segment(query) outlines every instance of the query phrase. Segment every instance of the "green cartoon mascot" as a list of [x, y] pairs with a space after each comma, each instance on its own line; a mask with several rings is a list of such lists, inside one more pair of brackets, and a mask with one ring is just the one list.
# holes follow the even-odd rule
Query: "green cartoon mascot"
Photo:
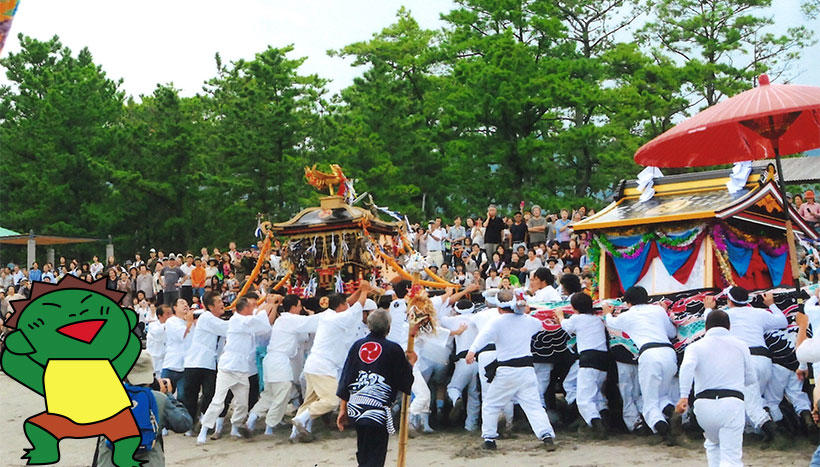
[[118, 467], [141, 466], [141, 462], [133, 458], [140, 443], [140, 433], [131, 410], [131, 402], [121, 382], [137, 360], [141, 349], [138, 337], [133, 331], [137, 323], [137, 314], [118, 305], [125, 293], [105, 288], [105, 278], [90, 284], [67, 274], [58, 284], [34, 282], [29, 299], [10, 302], [15, 312], [5, 325], [16, 329], [7, 336], [0, 361], [4, 373], [44, 398], [46, 410], [24, 421], [24, 432], [32, 446], [23, 457], [31, 465], [51, 464], [60, 461], [59, 441], [64, 438], [84, 438], [104, 436], [113, 443], [113, 461]]

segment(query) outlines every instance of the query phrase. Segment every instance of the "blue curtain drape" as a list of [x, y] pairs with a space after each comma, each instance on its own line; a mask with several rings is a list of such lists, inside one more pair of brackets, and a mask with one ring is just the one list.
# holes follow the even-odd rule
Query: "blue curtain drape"
[[748, 269], [751, 259], [753, 251], [752, 249], [747, 249], [743, 247], [734, 245], [730, 241], [726, 240], [725, 242], [727, 249], [729, 261], [739, 276], [743, 277]]
[[[643, 252], [636, 258], [620, 258], [613, 255], [613, 261], [623, 288], [625, 290], [634, 285], [639, 279], [648, 255], [651, 249], [651, 245], [647, 244], [644, 248]], [[639, 242], [642, 238], [641, 234], [632, 236], [616, 237], [608, 237], [612, 244], [620, 248], [629, 247]]]
[[761, 249], [757, 249], [769, 271], [773, 286], [781, 285], [785, 266], [788, 256], [788, 252], [782, 254], [778, 256], [770, 256]]
[[[681, 251], [665, 247], [664, 245], [657, 241], [658, 253], [665, 268], [670, 275], [674, 275], [686, 262], [694, 252], [697, 242], [692, 243], [687, 250]], [[685, 238], [689, 236], [693, 233], [693, 229], [679, 234], [673, 235], [669, 234], [668, 237], [675, 239]]]

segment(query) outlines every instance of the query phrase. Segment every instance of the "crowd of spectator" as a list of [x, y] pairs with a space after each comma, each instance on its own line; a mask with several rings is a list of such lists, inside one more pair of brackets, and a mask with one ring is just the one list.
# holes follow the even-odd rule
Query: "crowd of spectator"
[[[592, 263], [596, 260], [588, 256], [589, 238], [587, 232], [573, 230], [573, 224], [596, 213], [584, 206], [547, 214], [537, 204], [525, 211], [524, 206], [510, 215], [502, 215], [494, 205], [490, 205], [485, 216], [454, 217], [448, 224], [438, 217], [425, 224], [415, 223], [409, 235], [414, 249], [426, 257], [436, 275], [461, 286], [476, 284], [480, 291], [493, 288], [510, 289], [527, 284], [533, 272], [542, 267], [548, 268], [558, 282], [563, 274], [574, 274], [581, 278], [584, 289], [590, 293], [593, 281]], [[184, 298], [193, 308], [198, 308], [205, 293], [213, 291], [220, 294], [224, 303], [229, 305], [236, 298], [245, 274], [251, 271], [257, 261], [261, 242], [245, 250], [238, 250], [235, 242], [230, 242], [227, 250], [201, 248], [200, 252], [169, 253], [151, 248], [145, 258], [140, 252], [121, 262], [111, 256], [103, 263], [97, 255], [88, 262], [60, 257], [56, 264], [33, 262], [28, 269], [10, 263], [0, 270], [0, 311], [5, 318], [11, 311], [9, 301], [28, 297], [31, 281], [56, 282], [68, 273], [89, 282], [106, 277], [108, 287], [127, 293], [123, 303], [145, 313], [159, 304], [174, 304], [178, 298]], [[287, 273], [287, 248], [277, 243], [269, 260], [263, 263], [256, 284], [268, 288]], [[793, 196], [792, 203], [807, 223], [816, 228], [820, 225], [820, 207], [812, 190]], [[812, 283], [820, 282], [820, 251], [810, 244], [801, 261], [803, 282]]]
[[594, 214], [594, 210], [589, 211], [583, 206], [573, 210], [563, 209], [558, 213], [544, 215], [540, 206], [535, 205], [528, 211], [520, 210], [509, 216], [499, 214], [497, 207], [491, 204], [485, 216], [466, 217], [466, 221], [460, 216], [455, 217], [451, 224], [444, 224], [439, 216], [426, 226], [416, 224], [410, 236], [415, 250], [426, 257], [434, 273], [450, 282], [464, 286], [476, 283], [481, 291], [492, 288], [511, 289], [528, 283], [532, 274], [540, 267], [548, 267], [557, 281], [564, 274], [574, 274], [582, 278], [585, 288], [591, 287], [592, 282], [591, 259], [587, 254], [589, 238], [586, 232], [573, 232], [572, 224]]

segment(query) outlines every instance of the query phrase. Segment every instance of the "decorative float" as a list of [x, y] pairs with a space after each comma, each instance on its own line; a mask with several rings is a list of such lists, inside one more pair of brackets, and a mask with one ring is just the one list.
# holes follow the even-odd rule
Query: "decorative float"
[[[307, 181], [321, 191], [327, 190], [332, 194], [320, 198], [320, 206], [306, 208], [286, 222], [273, 224], [272, 230], [276, 236], [287, 238], [288, 256], [292, 265], [292, 277], [295, 282], [307, 284], [309, 292], [319, 288], [327, 290], [338, 290], [346, 285], [349, 293], [351, 285], [363, 279], [367, 280], [380, 277], [381, 267], [376, 250], [384, 243], [389, 243], [392, 238], [398, 236], [403, 224], [397, 221], [385, 221], [370, 210], [349, 204], [350, 183], [344, 176], [339, 165], [332, 165], [333, 175], [322, 173], [314, 168], [305, 170]], [[334, 195], [334, 185], [340, 186]]]
[[[680, 359], [687, 345], [702, 337], [705, 331], [703, 298], [709, 295], [716, 296], [719, 306], [726, 305], [726, 296], [720, 291], [731, 285], [739, 285], [751, 291], [752, 305], [764, 308], [762, 292], [772, 290], [777, 304], [790, 323], [787, 329], [767, 332], [766, 342], [774, 361], [792, 370], [798, 366], [793, 349], [796, 330], [794, 316], [802, 307], [802, 299], [815, 291], [818, 285], [806, 286], [799, 294], [794, 291], [785, 232], [784, 209], [788, 209], [799, 240], [817, 241], [819, 235], [799, 217], [789, 203], [783, 203], [771, 166], [752, 170], [736, 192], [730, 193], [726, 186], [731, 177], [728, 170], [703, 172], [654, 178], [654, 197], [642, 202], [638, 179], [619, 183], [614, 202], [595, 215], [573, 225], [574, 232], [586, 232], [591, 240], [589, 254], [597, 273], [598, 308], [604, 300], [622, 311], [627, 308], [619, 298], [627, 288], [636, 285], [645, 287], [655, 303], [663, 303], [678, 332], [674, 345]], [[544, 322], [544, 331], [536, 335], [532, 345], [534, 358], [559, 364], [573, 361], [573, 341], [555, 321], [555, 310], [560, 309], [567, 315], [574, 313], [569, 302], [531, 304], [532, 313]], [[639, 350], [627, 336], [609, 329], [609, 348], [615, 360], [624, 363], [636, 363]]]
[[752, 171], [740, 189], [732, 194], [727, 188], [730, 177], [727, 171], [713, 171], [654, 178], [654, 197], [643, 202], [637, 180], [622, 182], [613, 203], [598, 213], [573, 225], [574, 232], [588, 232], [590, 239], [590, 256], [597, 270], [598, 298], [612, 298], [621, 296], [624, 290], [634, 285], [644, 286], [651, 296], [699, 289], [735, 285], [754, 290], [793, 285], [785, 235], [784, 209], [789, 209], [797, 235], [813, 241], [818, 239], [818, 234], [804, 222], [789, 203], [784, 203], [775, 183], [773, 169], [769, 167]]
[[[269, 253], [271, 240], [274, 236], [285, 240], [290, 271], [275, 288], [286, 286], [290, 292], [307, 297], [316, 295], [319, 291], [353, 293], [361, 280], [373, 281], [392, 275], [416, 281], [427, 288], [459, 287], [442, 279], [427, 269], [430, 280], [421, 281], [406, 271], [404, 264], [408, 261], [419, 261], [406, 236], [407, 225], [399, 214], [378, 206], [369, 198], [368, 209], [355, 205], [364, 199], [364, 195], [357, 197], [352, 180], [347, 178], [339, 165], [332, 164], [330, 173], [320, 171], [314, 166], [305, 168], [306, 181], [318, 190], [329, 194], [320, 198], [318, 206], [306, 208], [287, 221], [279, 223], [260, 222], [259, 232], [265, 239], [257, 266], [249, 277], [248, 284], [254, 282], [262, 263]], [[384, 221], [382, 214], [392, 218]]]

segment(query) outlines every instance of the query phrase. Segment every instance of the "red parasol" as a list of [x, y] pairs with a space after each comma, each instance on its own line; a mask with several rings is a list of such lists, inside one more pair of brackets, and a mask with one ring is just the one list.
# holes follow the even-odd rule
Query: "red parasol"
[[[785, 187], [780, 160], [780, 154], [791, 154], [820, 147], [820, 87], [771, 84], [766, 74], [759, 76], [759, 87], [744, 92], [708, 108], [655, 138], [640, 148], [635, 155], [636, 162], [645, 166], [670, 167], [690, 167], [722, 164], [775, 157], [782, 200], [786, 204]], [[798, 273], [792, 228], [787, 209], [784, 209], [792, 270], [795, 280], [795, 286], [799, 288]]]
[[782, 154], [791, 154], [820, 147], [820, 87], [770, 84], [768, 75], [760, 75], [758, 87], [744, 92], [708, 108], [655, 138], [640, 148], [635, 155], [635, 162], [645, 166], [668, 167], [696, 167], [770, 158]]

